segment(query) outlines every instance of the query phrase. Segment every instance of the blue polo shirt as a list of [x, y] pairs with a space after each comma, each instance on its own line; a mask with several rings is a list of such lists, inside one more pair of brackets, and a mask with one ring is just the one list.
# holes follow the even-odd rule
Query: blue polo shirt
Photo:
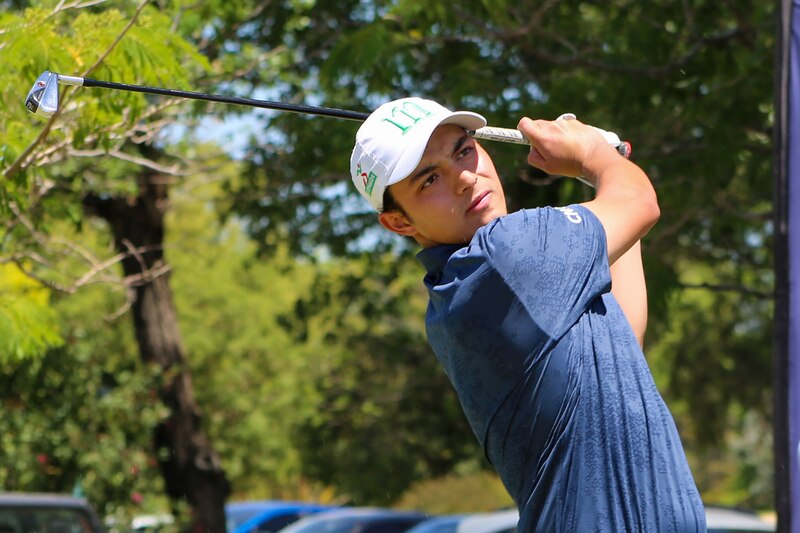
[[417, 256], [428, 272], [424, 280], [430, 297], [426, 320], [428, 340], [454, 387], [472, 429], [520, 510], [519, 531], [574, 532], [673, 532], [706, 531], [703, 506], [691, 474], [674, 421], [658, 391], [631, 327], [610, 291], [611, 283], [604, 230], [598, 219], [583, 206], [575, 205], [565, 208], [545, 208], [520, 211], [497, 219], [480, 229], [467, 246], [439, 246], [423, 250]]

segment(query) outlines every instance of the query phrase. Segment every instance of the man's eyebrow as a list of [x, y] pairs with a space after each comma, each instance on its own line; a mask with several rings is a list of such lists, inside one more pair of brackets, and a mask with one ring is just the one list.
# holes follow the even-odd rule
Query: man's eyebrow
[[465, 131], [464, 135], [463, 135], [454, 143], [454, 147], [452, 153], [455, 153], [459, 151], [466, 142], [472, 138], [472, 137], [469, 133]]
[[[409, 179], [409, 183], [412, 184], [424, 176], [428, 174], [437, 168], [438, 168], [438, 165], [431, 164], [421, 169], [417, 172], [412, 175]], [[452, 153], [456, 153], [462, 148], [464, 144], [472, 138], [470, 134], [465, 131], [464, 135], [463, 135], [457, 139], [453, 146]]]
[[414, 183], [424, 176], [436, 169], [438, 165], [428, 165], [417, 172], [410, 177], [409, 181], [410, 185]]

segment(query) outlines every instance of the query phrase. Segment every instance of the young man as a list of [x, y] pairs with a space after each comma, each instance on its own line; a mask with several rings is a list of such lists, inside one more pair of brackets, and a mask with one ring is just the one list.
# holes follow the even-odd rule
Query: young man
[[417, 256], [428, 272], [424, 280], [430, 296], [426, 324], [429, 342], [453, 384], [471, 427], [520, 510], [519, 531], [568, 532], [601, 531], [681, 532], [706, 530], [703, 506], [687, 464], [675, 424], [654, 383], [640, 346], [646, 324], [646, 297], [638, 242], [660, 217], [656, 195], [644, 171], [617, 153], [596, 130], [576, 120], [520, 120], [518, 128], [532, 142], [527, 162], [553, 175], [582, 176], [596, 187], [595, 199], [578, 205], [507, 212], [503, 189], [490, 156], [468, 133], [487, 124], [482, 116], [467, 112], [452, 112], [429, 100], [406, 98], [383, 104], [360, 127], [351, 159], [352, 182], [378, 213], [380, 224], [392, 232], [413, 238], [424, 248]]

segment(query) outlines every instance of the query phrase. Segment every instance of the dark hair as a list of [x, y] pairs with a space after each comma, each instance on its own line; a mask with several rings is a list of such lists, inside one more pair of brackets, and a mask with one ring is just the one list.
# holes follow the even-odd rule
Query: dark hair
[[384, 190], [383, 197], [383, 206], [381, 212], [400, 211], [403, 215], [407, 215], [403, 209], [396, 200], [395, 200], [388, 187]]
[[[388, 188], [385, 188], [383, 195], [383, 207], [381, 213], [393, 211], [397, 211], [404, 215], [408, 220], [408, 216], [400, 205], [393, 196]], [[402, 237], [410, 243], [417, 243], [416, 239], [411, 236], [406, 236]]]

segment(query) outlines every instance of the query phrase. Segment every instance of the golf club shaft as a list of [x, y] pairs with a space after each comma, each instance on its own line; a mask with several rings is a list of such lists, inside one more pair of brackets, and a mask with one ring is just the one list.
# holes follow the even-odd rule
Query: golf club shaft
[[[326, 107], [302, 105], [232, 96], [218, 95], [189, 91], [169, 89], [113, 82], [70, 76], [58, 75], [58, 82], [67, 85], [103, 88], [206, 101], [231, 104], [305, 114], [360, 121], [365, 121], [369, 114], [365, 113]], [[493, 127], [488, 126], [471, 132], [475, 138], [516, 144], [529, 145], [529, 140], [516, 129]], [[610, 144], [614, 145], [621, 154], [628, 158], [630, 150], [630, 143], [621, 142], [615, 134], [600, 129]]]
[[[26, 108], [33, 113], [51, 117], [57, 111], [59, 103], [58, 84], [73, 86], [95, 87], [207, 101], [218, 102], [313, 115], [361, 121], [368, 119], [369, 114], [332, 108], [294, 104], [230, 96], [216, 95], [188, 91], [159, 88], [96, 80], [89, 78], [62, 75], [45, 70], [36, 81], [27, 96], [25, 103]], [[485, 126], [469, 133], [476, 138], [525, 145], [530, 144], [527, 138], [518, 130]], [[613, 147], [624, 157], [629, 158], [631, 151], [630, 143], [621, 141], [616, 134], [596, 128]], [[558, 118], [575, 118], [574, 114], [565, 114]], [[583, 178], [577, 178], [591, 186], [593, 185]]]
[[[260, 108], [345, 119], [363, 121], [367, 118], [368, 114], [346, 110], [298, 104], [289, 104], [280, 102], [221, 95], [215, 95], [190, 91], [167, 89], [96, 80], [89, 78], [80, 78], [59, 76], [59, 80], [68, 85], [81, 85], [85, 87], [96, 87], [182, 98], [241, 105]], [[74, 81], [82, 79], [82, 83], [73, 83]]]

